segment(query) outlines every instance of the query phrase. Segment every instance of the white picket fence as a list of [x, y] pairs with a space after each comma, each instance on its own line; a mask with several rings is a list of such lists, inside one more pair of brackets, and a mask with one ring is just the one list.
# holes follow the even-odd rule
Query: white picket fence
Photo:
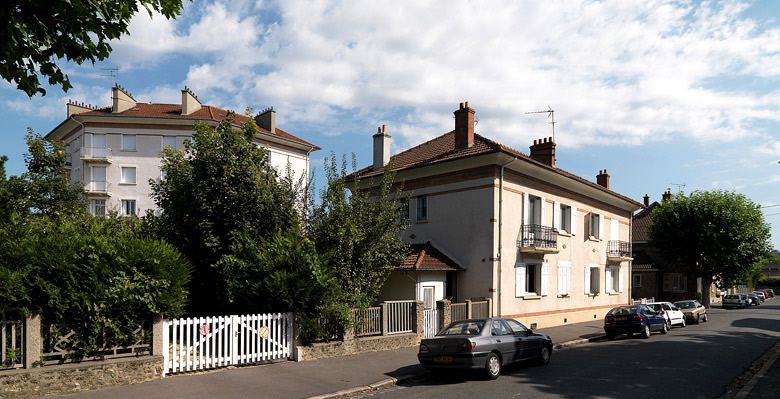
[[163, 377], [167, 374], [203, 370], [234, 365], [242, 365], [289, 358], [292, 354], [293, 336], [293, 313], [274, 313], [272, 314], [238, 315], [165, 320], [163, 327], [163, 352]]
[[441, 329], [440, 322], [440, 315], [438, 309], [435, 308], [431, 309], [424, 309], [424, 338], [430, 338], [434, 337], [437, 332]]

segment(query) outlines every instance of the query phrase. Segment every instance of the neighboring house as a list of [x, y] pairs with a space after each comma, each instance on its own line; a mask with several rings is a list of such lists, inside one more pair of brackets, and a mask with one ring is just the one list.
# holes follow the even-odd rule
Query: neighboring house
[[[780, 280], [780, 264], [771, 262], [769, 262], [762, 266], [762, 270], [763, 270], [765, 277], [767, 281], [775, 281]], [[772, 257], [776, 259], [780, 256], [780, 251], [774, 250], [772, 253]]]
[[[655, 298], [656, 300], [673, 301], [688, 299], [700, 299], [702, 295], [702, 279], [684, 274], [664, 261], [662, 254], [650, 244], [650, 231], [652, 224], [652, 211], [662, 205], [658, 202], [650, 203], [650, 197], [645, 194], [644, 201], [645, 208], [633, 216], [632, 243], [634, 258], [632, 276], [632, 299], [649, 298]], [[715, 285], [710, 283], [710, 302], [720, 302], [720, 292]], [[662, 195], [663, 201], [670, 200], [673, 195], [669, 190]]]
[[[124, 88], [118, 85], [112, 88], [112, 106], [99, 108], [72, 102], [67, 103], [67, 118], [45, 136], [63, 142], [70, 164], [72, 181], [85, 184], [90, 212], [95, 215], [103, 215], [114, 209], [122, 215], [138, 215], [156, 207], [150, 196], [151, 192], [149, 180], [161, 179], [160, 155], [163, 148], [182, 149], [184, 141], [192, 137], [194, 123], [201, 122], [214, 125], [230, 117], [236, 128], [250, 118], [222, 109], [201, 103], [191, 90], [184, 87], [181, 104], [138, 103]], [[275, 126], [275, 111], [269, 108], [254, 118], [260, 128], [255, 143], [268, 149], [271, 165], [284, 174], [289, 168], [294, 178], [308, 180], [309, 154], [320, 148]]]
[[412, 287], [405, 299], [427, 300], [425, 295], [432, 295], [435, 301], [448, 295], [457, 301], [475, 298], [491, 298], [494, 314], [519, 319], [528, 324], [545, 327], [601, 318], [610, 307], [629, 303], [631, 266], [630, 227], [632, 213], [641, 207], [639, 203], [610, 189], [610, 177], [605, 170], [600, 172], [595, 183], [556, 167], [555, 144], [551, 138], [535, 141], [527, 155], [475, 133], [475, 111], [465, 102], [455, 112], [455, 130], [390, 157], [390, 137], [383, 125], [374, 136], [374, 164], [351, 174], [350, 180], [359, 179], [361, 189], [370, 190], [378, 184], [385, 167], [392, 167], [403, 198], [411, 198], [404, 208], [410, 220], [410, 228], [402, 234], [405, 241], [414, 244], [425, 244], [451, 261], [442, 261], [452, 268], [438, 274], [435, 284], [426, 285], [419, 271], [403, 273], [403, 267], [397, 268], [385, 287], [383, 298], [396, 297], [404, 274]]

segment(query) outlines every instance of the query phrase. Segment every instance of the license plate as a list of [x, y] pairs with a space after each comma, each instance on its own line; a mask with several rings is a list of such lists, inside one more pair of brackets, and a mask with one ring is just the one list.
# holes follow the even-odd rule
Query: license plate
[[433, 358], [433, 362], [436, 363], [451, 363], [453, 362], [453, 358], [450, 356], [437, 356]]
[[627, 320], [627, 317], [617, 317], [613, 319], [616, 321], [623, 321]]

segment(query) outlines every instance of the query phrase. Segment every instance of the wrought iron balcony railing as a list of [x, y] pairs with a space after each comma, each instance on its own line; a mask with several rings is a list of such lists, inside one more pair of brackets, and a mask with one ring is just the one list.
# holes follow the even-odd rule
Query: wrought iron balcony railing
[[521, 236], [518, 242], [518, 246], [523, 247], [545, 248], [550, 249], [557, 249], [558, 233], [557, 229], [545, 226], [532, 224], [534, 225], [523, 225], [521, 229]]
[[612, 258], [629, 258], [631, 255], [631, 245], [629, 242], [617, 240], [610, 240], [608, 243], [607, 253], [607, 257]]

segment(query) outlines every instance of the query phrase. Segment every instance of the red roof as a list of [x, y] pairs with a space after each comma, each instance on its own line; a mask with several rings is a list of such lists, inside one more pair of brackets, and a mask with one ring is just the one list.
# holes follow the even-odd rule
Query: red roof
[[410, 244], [411, 251], [407, 256], [401, 265], [394, 268], [394, 270], [407, 270], [430, 271], [458, 271], [464, 269], [450, 258], [442, 253], [429, 242], [422, 244]]
[[[474, 134], [474, 143], [471, 147], [459, 149], [455, 148], [455, 133], [452, 131], [392, 156], [389, 163], [395, 171], [399, 171], [475, 156], [502, 152], [519, 158], [573, 179], [590, 186], [609, 193], [623, 200], [641, 207], [640, 203], [628, 197], [608, 189], [591, 181], [559, 168], [553, 167], [535, 160], [523, 153], [510, 147], [489, 139], [478, 134]], [[350, 175], [351, 178], [357, 177], [362, 178], [380, 175], [384, 172], [384, 168], [376, 168], [368, 166]]]
[[[112, 113], [112, 107], [104, 107], [78, 114], [81, 116], [97, 116], [104, 117], [115, 116], [128, 117], [172, 119], [213, 121], [220, 122], [228, 118], [230, 114], [233, 118], [233, 125], [238, 126], [243, 123], [248, 122], [251, 118], [231, 111], [204, 104], [199, 110], [187, 115], [181, 115], [182, 109], [181, 104], [137, 103], [135, 107], [119, 113]], [[319, 147], [305, 140], [278, 128], [273, 133], [258, 126], [262, 133], [319, 149]]]
[[652, 225], [652, 210], [661, 205], [657, 202], [655, 202], [633, 216], [632, 229], [632, 241], [650, 241], [650, 229]]

